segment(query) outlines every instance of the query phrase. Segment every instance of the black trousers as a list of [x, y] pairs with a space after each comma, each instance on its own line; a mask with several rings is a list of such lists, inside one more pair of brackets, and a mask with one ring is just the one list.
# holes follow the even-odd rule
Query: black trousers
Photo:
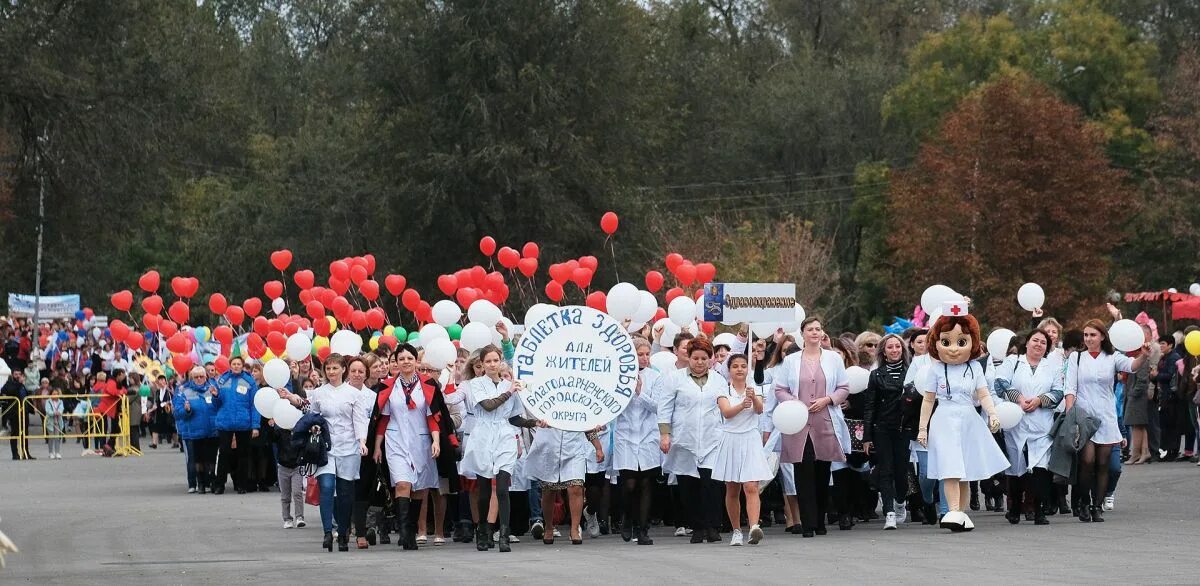
[[881, 497], [884, 513], [894, 512], [895, 501], [904, 499], [907, 495], [908, 479], [909, 441], [901, 437], [900, 429], [884, 429], [876, 428], [873, 433], [874, 447], [873, 457], [877, 479], [877, 484]]
[[1019, 477], [1015, 476], [1008, 476], [1008, 495], [1010, 502], [1010, 514], [1020, 514], [1023, 509], [1026, 491], [1033, 501], [1033, 510], [1037, 515], [1042, 515], [1047, 504], [1056, 502], [1056, 494], [1053, 484], [1051, 472], [1043, 468], [1034, 468], [1033, 473], [1027, 473]]
[[[21, 459], [19, 455], [19, 450], [18, 441], [22, 441], [24, 450], [26, 455], [29, 453], [28, 440], [19, 440], [15, 438], [22, 434], [17, 417], [14, 416], [6, 420], [4, 426], [8, 428], [10, 433], [14, 439], [10, 439], [10, 447], [13, 460]], [[25, 432], [28, 433], [28, 426], [26, 426]], [[15, 410], [20, 407], [14, 407]]]
[[829, 499], [829, 489], [831, 462], [816, 459], [811, 440], [806, 445], [801, 462], [793, 463], [793, 468], [802, 527], [806, 531], [824, 528]]
[[[219, 447], [216, 484], [220, 487], [224, 485], [228, 476], [232, 474], [234, 488], [244, 490], [248, 488], [247, 483], [250, 467], [250, 449], [251, 431], [218, 431]], [[236, 448], [232, 446], [234, 438], [236, 438]]]
[[712, 470], [707, 468], [699, 468], [700, 478], [682, 475], [677, 475], [680, 497], [687, 512], [688, 524], [693, 531], [719, 529], [723, 512], [724, 483], [712, 479]]

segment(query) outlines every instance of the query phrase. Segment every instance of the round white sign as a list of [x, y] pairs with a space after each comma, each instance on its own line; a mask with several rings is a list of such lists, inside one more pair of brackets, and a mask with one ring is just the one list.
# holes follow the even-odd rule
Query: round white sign
[[614, 420], [627, 406], [634, 392], [638, 374], [638, 364], [631, 337], [613, 317], [589, 307], [579, 306], [565, 306], [545, 315], [535, 322], [525, 324], [526, 330], [517, 346], [513, 362], [516, 379], [524, 383], [526, 389], [519, 394], [528, 410], [554, 427], [565, 431], [589, 431]]

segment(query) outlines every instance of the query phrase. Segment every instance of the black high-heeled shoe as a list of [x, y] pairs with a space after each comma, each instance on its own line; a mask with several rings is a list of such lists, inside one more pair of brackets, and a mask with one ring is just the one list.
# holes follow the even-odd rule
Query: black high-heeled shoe
[[1019, 524], [1021, 520], [1021, 514], [1013, 510], [1008, 511], [1010, 512], [1005, 513], [1005, 517], [1011, 525], [1015, 525]]
[[1048, 525], [1050, 524], [1043, 511], [1039, 509], [1037, 513], [1035, 513], [1033, 524], [1035, 525]]
[[639, 527], [638, 536], [638, 545], [654, 545], [653, 539], [649, 537], [648, 533], [648, 529], [645, 527]]
[[1089, 510], [1092, 523], [1093, 522], [1103, 522], [1105, 521], [1102, 515], [1102, 507], [1098, 506], [1092, 506]]
[[333, 536], [332, 532], [325, 532], [322, 544], [322, 548], [326, 549], [327, 551], [332, 552], [333, 548]]

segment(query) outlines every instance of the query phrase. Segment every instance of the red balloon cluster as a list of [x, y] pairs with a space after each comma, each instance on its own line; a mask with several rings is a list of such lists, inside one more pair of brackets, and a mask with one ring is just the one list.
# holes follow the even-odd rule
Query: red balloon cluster
[[[689, 287], [695, 284], [702, 285], [713, 281], [716, 275], [716, 267], [710, 263], [703, 263], [695, 264], [688, 260], [678, 253], [671, 253], [666, 256], [665, 261], [666, 268], [672, 273], [683, 287]], [[652, 273], [656, 275], [655, 280], [661, 284], [662, 275], [656, 271], [652, 271], [646, 275], [647, 286], [651, 287]]]

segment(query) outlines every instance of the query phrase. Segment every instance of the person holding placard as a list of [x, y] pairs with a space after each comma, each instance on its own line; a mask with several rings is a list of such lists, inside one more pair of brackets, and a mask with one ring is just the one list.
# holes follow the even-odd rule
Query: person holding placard
[[1087, 321], [1083, 328], [1085, 350], [1074, 352], [1068, 357], [1065, 381], [1065, 403], [1067, 412], [1078, 406], [1101, 422], [1100, 427], [1080, 452], [1078, 479], [1072, 494], [1078, 493], [1077, 517], [1083, 522], [1103, 522], [1101, 503], [1106, 494], [1109, 477], [1109, 463], [1114, 446], [1118, 446], [1123, 439], [1117, 420], [1115, 392], [1115, 379], [1118, 372], [1132, 373], [1140, 368], [1149, 354], [1149, 341], [1145, 342], [1139, 355], [1135, 359], [1123, 353], [1117, 354], [1102, 321], [1095, 319]]
[[754, 546], [762, 540], [763, 532], [759, 525], [760, 513], [759, 482], [772, 480], [773, 475], [762, 447], [759, 432], [759, 418], [763, 411], [763, 399], [747, 381], [749, 365], [746, 355], [738, 354], [730, 357], [727, 364], [730, 381], [725, 393], [716, 399], [722, 416], [720, 442], [713, 470], [713, 479], [725, 482], [725, 508], [733, 530], [730, 546], [740, 546], [744, 543], [741, 528], [741, 492], [745, 493], [747, 515], [750, 525], [748, 542]]
[[651, 343], [643, 338], [634, 338], [634, 345], [638, 360], [639, 376], [634, 395], [626, 409], [620, 414], [614, 424], [614, 448], [612, 456], [613, 468], [619, 472], [625, 518], [622, 527], [622, 538], [627, 542], [633, 540], [635, 521], [637, 529], [636, 533], [638, 545], [653, 545], [653, 540], [648, 536], [650, 511], [656, 479], [661, 475], [662, 454], [659, 449], [659, 438], [657, 432], [655, 390], [663, 375], [650, 366]]
[[1047, 467], [1053, 440], [1050, 433], [1054, 420], [1054, 410], [1062, 398], [1061, 359], [1053, 352], [1052, 339], [1047, 331], [1036, 330], [1029, 334], [1023, 346], [1018, 349], [1018, 354], [1008, 356], [998, 369], [994, 388], [1000, 397], [1019, 406], [1024, 414], [1018, 424], [1004, 432], [1010, 467], [1006, 473], [1008, 477], [1008, 495], [1011, 502], [1006, 517], [1011, 524], [1020, 523], [1024, 494], [1032, 495], [1035, 525], [1047, 525], [1046, 507], [1054, 498], [1051, 475]]
[[774, 376], [774, 392], [780, 404], [786, 401], [798, 400], [807, 405], [809, 414], [808, 423], [797, 433], [784, 435], [782, 440], [781, 463], [793, 465], [798, 496], [803, 538], [826, 534], [825, 523], [828, 502], [831, 462], [845, 462], [845, 454], [835, 431], [831, 407], [845, 401], [849, 394], [849, 384], [842, 356], [836, 352], [821, 348], [825, 335], [820, 318], [810, 315], [800, 324], [803, 343], [802, 350], [785, 358]]
[[688, 366], [671, 374], [662, 384], [658, 405], [658, 420], [660, 435], [660, 448], [666, 455], [663, 464], [664, 473], [677, 475], [680, 493], [692, 531], [691, 544], [721, 541], [719, 532], [721, 507], [724, 488], [720, 482], [712, 478], [717, 452], [721, 417], [716, 399], [727, 390], [728, 384], [723, 377], [709, 368], [713, 348], [706, 339], [692, 339], [687, 346]]

